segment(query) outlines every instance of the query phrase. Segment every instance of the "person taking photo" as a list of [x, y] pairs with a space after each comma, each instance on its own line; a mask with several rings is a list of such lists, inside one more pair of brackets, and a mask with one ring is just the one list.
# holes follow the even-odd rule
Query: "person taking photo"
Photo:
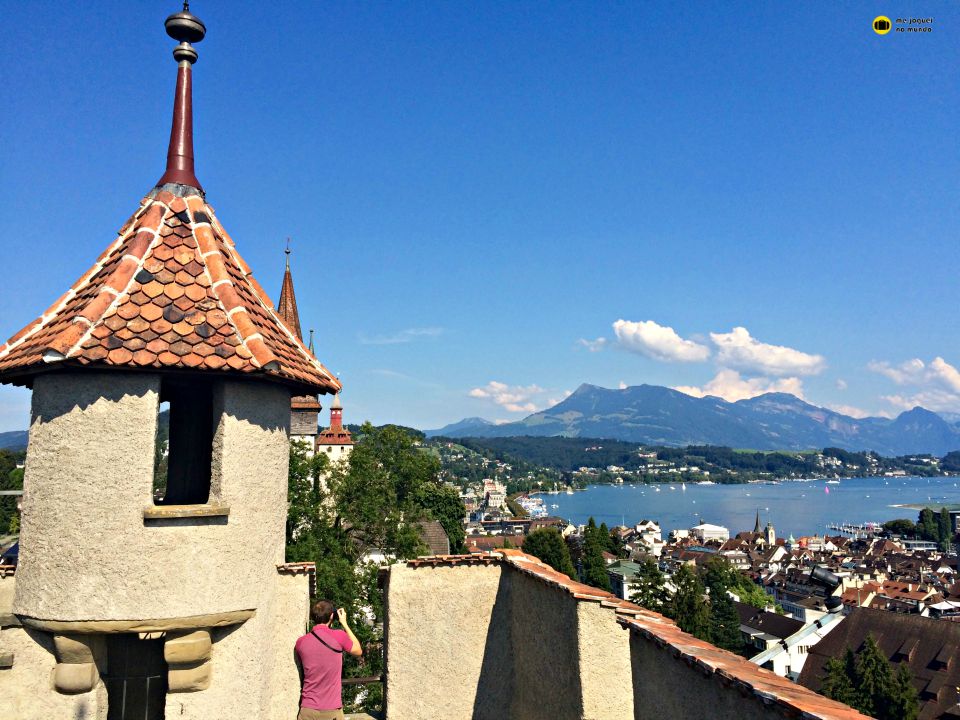
[[[346, 612], [343, 608], [337, 609], [331, 601], [321, 600], [314, 604], [312, 613], [315, 624], [311, 630], [296, 641], [295, 649], [302, 671], [302, 684], [299, 714], [297, 720], [343, 720], [342, 703], [342, 674], [343, 652], [359, 658], [362, 654], [362, 649], [355, 635], [349, 626]], [[331, 629], [334, 618], [343, 629]]]

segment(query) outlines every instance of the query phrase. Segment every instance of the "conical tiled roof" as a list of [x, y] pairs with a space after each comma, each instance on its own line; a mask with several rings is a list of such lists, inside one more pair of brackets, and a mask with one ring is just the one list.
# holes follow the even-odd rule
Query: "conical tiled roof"
[[37, 319], [0, 347], [0, 380], [28, 384], [33, 374], [65, 365], [147, 369], [173, 369], [257, 374], [314, 392], [338, 392], [341, 384], [307, 349], [295, 331], [285, 324], [203, 197], [194, 188], [168, 184], [151, 193], [121, 230], [118, 238], [72, 288]]
[[[295, 331], [298, 338], [302, 339], [302, 334], [297, 307], [292, 277], [288, 260], [286, 266], [277, 308], [278, 315], [284, 320], [289, 328]], [[287, 252], [289, 257], [289, 249]]]

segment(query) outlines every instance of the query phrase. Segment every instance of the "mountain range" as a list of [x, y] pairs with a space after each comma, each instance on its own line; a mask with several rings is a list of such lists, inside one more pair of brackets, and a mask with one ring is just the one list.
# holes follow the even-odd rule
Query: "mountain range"
[[666, 387], [641, 385], [616, 390], [584, 384], [560, 403], [515, 422], [496, 424], [480, 418], [469, 418], [436, 430], [425, 430], [426, 436], [465, 437], [557, 436], [614, 439], [657, 445], [679, 446], [708, 444], [762, 450], [799, 450], [834, 447], [857, 451], [872, 450], [887, 456], [921, 453], [940, 455], [960, 448], [960, 422], [950, 422], [935, 413], [920, 407], [902, 413], [894, 419], [871, 417], [859, 419], [810, 404], [788, 393], [770, 393], [734, 402], [711, 396], [697, 398]]

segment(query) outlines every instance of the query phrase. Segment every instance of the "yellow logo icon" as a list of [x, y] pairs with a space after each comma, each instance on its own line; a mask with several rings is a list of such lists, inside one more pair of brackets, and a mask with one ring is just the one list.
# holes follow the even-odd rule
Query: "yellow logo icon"
[[873, 21], [872, 26], [874, 31], [879, 35], [884, 35], [890, 32], [892, 24], [889, 18], [885, 16], [878, 16]]

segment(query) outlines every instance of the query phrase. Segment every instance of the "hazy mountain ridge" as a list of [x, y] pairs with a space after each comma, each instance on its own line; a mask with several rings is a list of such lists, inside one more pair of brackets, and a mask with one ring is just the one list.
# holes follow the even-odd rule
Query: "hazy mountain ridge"
[[515, 422], [497, 425], [478, 418], [469, 418], [437, 430], [425, 431], [427, 436], [470, 437], [553, 436], [605, 438], [669, 446], [704, 444], [764, 450], [799, 450], [834, 446], [849, 450], [873, 450], [883, 455], [926, 453], [941, 455], [960, 448], [960, 428], [933, 412], [917, 407], [892, 419], [874, 417], [859, 419], [810, 404], [790, 394], [770, 393], [733, 403], [711, 396], [696, 398], [665, 387], [643, 385], [614, 390], [584, 383], [569, 397], [552, 407]]
[[25, 450], [27, 446], [28, 434], [27, 430], [18, 431], [0, 432], [0, 449], [4, 449], [8, 450], [17, 451]]

